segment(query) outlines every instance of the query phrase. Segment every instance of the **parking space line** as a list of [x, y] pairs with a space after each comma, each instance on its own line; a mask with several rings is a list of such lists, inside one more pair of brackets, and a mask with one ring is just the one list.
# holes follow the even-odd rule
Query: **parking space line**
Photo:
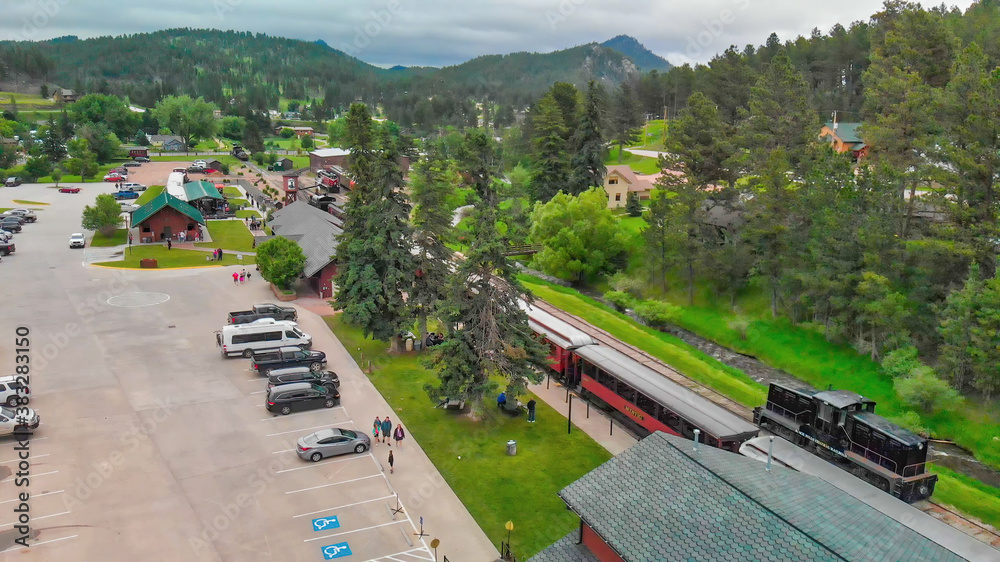
[[259, 391], [255, 391], [248, 394], [253, 395], [254, 395], [266, 393], [268, 391], [266, 390], [263, 390]]
[[400, 519], [399, 521], [395, 521], [378, 525], [363, 528], [330, 535], [325, 536], [306, 539], [302, 542], [309, 542], [319, 540], [323, 540], [345, 535], [386, 526], [402, 523], [405, 521]]
[[376, 474], [359, 478], [348, 480], [340, 482], [322, 485], [298, 490], [285, 492], [287, 494], [291, 494], [318, 489], [335, 486], [339, 485], [363, 480], [377, 477], [380, 476]]
[[297, 449], [286, 449], [288, 450], [284, 450], [273, 452], [272, 455], [295, 451]]
[[336, 461], [322, 462], [318, 462], [310, 464], [305, 466], [277, 471], [275, 474], [287, 473], [288, 472], [318, 467], [323, 466], [327, 466], [343, 462], [347, 462], [353, 460], [357, 460], [363, 458], [362, 454], [353, 457], [335, 460]]
[[330, 511], [361, 505], [395, 497], [394, 494], [382, 497], [344, 505], [329, 508], [317, 511], [293, 516], [293, 520], [295, 518], [305, 517]]
[[[40, 493], [42, 494], [36, 494], [29, 496], [33, 499], [44, 496], [57, 494], [66, 492], [64, 490], [59, 490], [59, 491]], [[0, 501], [0, 504], [14, 502], [20, 500], [16, 499], [10, 500]]]
[[[18, 445], [18, 440], [17, 442], [16, 440], [8, 443], [0, 443], [0, 446], [5, 446], [9, 445], [14, 446]], [[42, 440], [47, 439], [47, 437], [41, 437], [39, 438], [31, 438], [27, 441], [30, 442], [36, 442]]]
[[290, 433], [296, 433], [301, 431], [305, 431], [315, 429], [325, 428], [329, 427], [329, 424], [324, 424], [326, 425], [316, 426], [283, 432], [268, 434], [264, 436], [267, 437], [282, 435]]
[[[30, 544], [28, 548], [33, 548], [42, 545], [55, 542], [75, 538], [79, 535], [72, 535], [65, 537], [44, 541], [32, 544]], [[24, 548], [26, 547], [17, 546], [11, 547], [1, 552], [6, 552], [20, 548]]]
[[[42, 473], [36, 474], [32, 474], [31, 473], [30, 478], [36, 478], [42, 476], [58, 473], [60, 471], [51, 471], [49, 472]], [[3, 479], [5, 480], [0, 480], [0, 482], [5, 481], [8, 479]], [[13, 474], [7, 478], [9, 478], [14, 476]]]
[[[287, 419], [291, 416], [285, 415], [275, 414], [268, 418], [263, 418], [259, 421], [270, 421], [276, 419]], [[335, 406], [325, 410], [330, 410], [343, 409], [343, 406]], [[309, 411], [298, 412], [297, 414], [306, 414], [317, 410], [307, 410]]]
[[0, 461], [0, 464], [4, 464], [20, 462], [18, 461], [23, 460], [33, 460], [45, 457], [50, 456], [49, 454], [43, 454], [41, 455], [32, 455], [27, 459], [15, 459], [7, 461]]
[[[31, 520], [34, 521], [40, 520], [53, 517], [69, 514], [71, 512], [67, 511], [50, 515], [36, 517], [32, 517]], [[9, 523], [0, 524], [0, 527], [12, 526], [18, 523], [13, 522]]]

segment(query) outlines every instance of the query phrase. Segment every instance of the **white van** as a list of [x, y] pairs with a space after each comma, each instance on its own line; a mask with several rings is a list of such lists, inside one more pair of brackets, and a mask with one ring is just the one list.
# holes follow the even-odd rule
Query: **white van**
[[220, 331], [215, 332], [217, 345], [224, 357], [239, 355], [250, 359], [256, 353], [276, 350], [281, 347], [288, 346], [300, 346], [307, 349], [312, 346], [312, 337], [300, 330], [295, 322], [287, 321], [280, 321], [269, 318], [265, 318], [250, 323], [235, 325], [227, 325]]

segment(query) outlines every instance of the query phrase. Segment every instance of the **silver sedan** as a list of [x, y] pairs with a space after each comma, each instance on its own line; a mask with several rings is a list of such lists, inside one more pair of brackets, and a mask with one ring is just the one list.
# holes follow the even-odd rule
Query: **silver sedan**
[[317, 462], [326, 457], [339, 455], [353, 452], [357, 454], [363, 453], [370, 448], [370, 438], [367, 434], [359, 433], [349, 429], [331, 428], [318, 431], [298, 439], [296, 451], [300, 458]]

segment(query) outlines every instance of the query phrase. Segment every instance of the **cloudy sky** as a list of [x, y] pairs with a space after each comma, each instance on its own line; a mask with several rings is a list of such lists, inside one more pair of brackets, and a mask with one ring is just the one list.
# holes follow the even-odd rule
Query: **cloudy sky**
[[[379, 66], [406, 65], [442, 66], [459, 63], [480, 55], [527, 51], [548, 52], [628, 33], [673, 64], [706, 61], [730, 45], [762, 44], [773, 31], [783, 40], [809, 34], [814, 27], [826, 32], [837, 22], [847, 25], [856, 20], [866, 20], [881, 7], [881, 0], [856, 0], [843, 4], [821, 0], [412, 0], [378, 0], [370, 2], [335, 0], [133, 0], [129, 2], [109, 2], [94, 0], [0, 0], [0, 39], [39, 40], [68, 35], [87, 37], [138, 33], [176, 27], [215, 28], [257, 32], [312, 41], [320, 38], [335, 48]], [[973, 0], [960, 0], [956, 4], [964, 11]]]

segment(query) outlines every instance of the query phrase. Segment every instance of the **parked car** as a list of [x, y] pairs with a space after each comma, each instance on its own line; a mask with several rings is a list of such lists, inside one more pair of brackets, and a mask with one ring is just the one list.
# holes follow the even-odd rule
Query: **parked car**
[[366, 433], [342, 428], [331, 428], [321, 430], [305, 436], [298, 439], [296, 451], [300, 458], [317, 462], [327, 457], [350, 453], [362, 454], [371, 447], [370, 437]]
[[69, 243], [69, 248], [84, 248], [86, 239], [84, 234], [80, 233], [75, 233], [70, 236]]
[[136, 162], [142, 163], [145, 162], [150, 162], [150, 158], [145, 156], [137, 156], [132, 159]]
[[147, 189], [147, 186], [138, 183], [130, 182], [131, 183], [126, 183], [122, 186], [122, 190], [139, 191], [143, 191]]
[[16, 376], [0, 377], [0, 402], [12, 408], [16, 406], [20, 403], [20, 399], [27, 394], [28, 390], [18, 381]]
[[6, 256], [11, 254], [15, 252], [16, 248], [14, 242], [5, 241], [0, 243], [0, 255]]
[[14, 220], [23, 225], [27, 220], [25, 217], [15, 214], [11, 211], [6, 211], [0, 215], [0, 220]]
[[115, 182], [124, 181], [126, 178], [119, 174], [115, 173], [109, 173], [103, 177], [105, 182]]
[[0, 230], [0, 241], [4, 241], [5, 242], [9, 241], [13, 238], [13, 234], [11, 232], [4, 230]]
[[112, 194], [115, 200], [126, 200], [135, 199], [139, 198], [139, 193], [132, 191], [126, 191], [122, 190]]
[[24, 218], [26, 222], [30, 222], [32, 223], [37, 221], [37, 217], [35, 213], [28, 209], [20, 208], [16, 208], [6, 212], [11, 215], [20, 217]]
[[60, 187], [59, 190], [60, 193], [80, 193], [81, 189], [82, 188], [76, 187]]
[[269, 303], [253, 305], [252, 310], [234, 311], [228, 313], [228, 324], [243, 324], [255, 321], [264, 318], [272, 318], [278, 320], [289, 320], [293, 321], [297, 320], [297, 310], [291, 307], [284, 307]]
[[338, 375], [332, 371], [324, 370], [313, 372], [307, 367], [294, 367], [290, 368], [276, 369], [272, 370], [268, 378], [267, 389], [284, 384], [304, 382], [326, 386], [331, 386], [336, 389], [340, 387], [340, 383]]
[[201, 168], [202, 169], [207, 168], [208, 165], [206, 160], [196, 160], [191, 164], [195, 167]]
[[297, 347], [282, 347], [276, 351], [254, 354], [252, 368], [263, 375], [270, 375], [271, 371], [276, 369], [301, 366], [306, 366], [313, 371], [319, 371], [327, 362], [325, 352], [304, 350]]
[[0, 219], [0, 229], [10, 232], [14, 232], [16, 233], [21, 232], [22, 228], [22, 222], [12, 217]]
[[133, 161], [131, 162], [127, 162], [122, 165], [127, 168], [130, 167], [137, 167], [141, 166], [141, 163], [137, 161]]
[[321, 407], [332, 408], [340, 403], [340, 395], [338, 391], [329, 387], [306, 383], [294, 383], [274, 387], [267, 392], [266, 407], [268, 411], [280, 413], [286, 415], [294, 411], [314, 409]]
[[6, 179], [4, 186], [9, 187], [20, 186], [22, 182], [20, 178], [16, 177], [10, 177]]
[[13, 409], [5, 407], [0, 407], [0, 436], [13, 434], [30, 429], [37, 429], [40, 423], [39, 415], [29, 408], [20, 409], [23, 415], [18, 415], [17, 411]]
[[125, 213], [130, 213], [140, 208], [140, 206], [126, 201], [120, 201], [121, 210]]

